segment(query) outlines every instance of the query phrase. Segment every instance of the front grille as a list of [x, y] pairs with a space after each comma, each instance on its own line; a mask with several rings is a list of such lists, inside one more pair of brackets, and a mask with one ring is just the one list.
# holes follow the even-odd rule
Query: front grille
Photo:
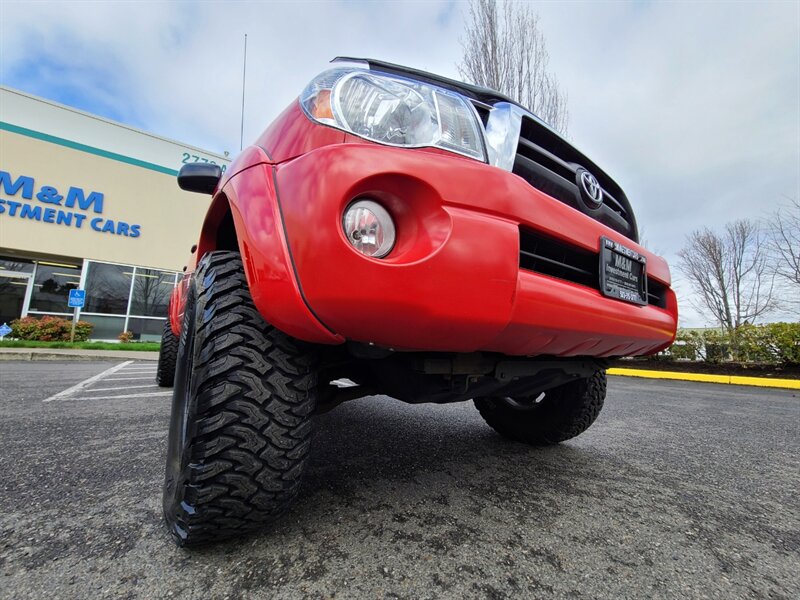
[[666, 286], [652, 278], [648, 277], [647, 279], [648, 299], [648, 303], [662, 308], [666, 308]]
[[520, 268], [540, 273], [598, 289], [598, 265], [599, 259], [597, 254], [574, 247], [530, 231], [520, 230]]
[[[597, 253], [585, 250], [530, 230], [520, 229], [520, 268], [575, 283], [599, 291], [599, 257]], [[667, 288], [663, 284], [648, 276], [647, 280], [649, 304], [666, 309], [666, 296]]]
[[[638, 242], [635, 218], [625, 195], [616, 183], [581, 153], [549, 129], [531, 118], [524, 115], [522, 121], [519, 142], [512, 172], [523, 178], [534, 187]], [[603, 190], [603, 204], [598, 208], [593, 208], [587, 205], [582, 198], [578, 182], [578, 172], [581, 168], [586, 169], [597, 178]]]

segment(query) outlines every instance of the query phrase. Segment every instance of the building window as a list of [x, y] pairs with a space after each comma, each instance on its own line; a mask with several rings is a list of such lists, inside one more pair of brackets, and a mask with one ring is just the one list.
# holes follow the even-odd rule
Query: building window
[[175, 273], [141, 268], [137, 268], [135, 273], [130, 311], [130, 315], [135, 315], [155, 317], [166, 317], [169, 298], [175, 283]]
[[167, 314], [170, 295], [177, 281], [178, 273], [146, 268], [87, 261], [85, 285], [86, 293], [86, 303], [80, 314], [80, 318], [95, 325], [90, 338], [111, 340], [116, 339], [123, 331], [133, 331], [135, 341], [160, 341]]
[[34, 262], [28, 260], [8, 258], [0, 258], [0, 271], [7, 271], [13, 273], [33, 273]]
[[133, 274], [133, 267], [102, 263], [91, 261], [88, 265], [88, 270], [85, 287], [86, 291], [86, 303], [82, 311], [92, 313], [115, 314], [126, 316], [127, 312]]
[[133, 333], [134, 340], [143, 341], [160, 341], [164, 327], [165, 319], [150, 319], [131, 317], [128, 320], [127, 330]]
[[104, 340], [116, 340], [120, 334], [124, 331], [126, 317], [120, 317], [96, 315], [81, 315], [81, 320], [92, 323], [94, 326], [91, 333], [91, 339]]
[[69, 291], [79, 287], [81, 272], [81, 266], [66, 264], [39, 261], [36, 266], [33, 287], [28, 312], [41, 313], [45, 312], [67, 314], [72, 311], [68, 307]]
[[23, 314], [24, 307], [30, 284], [30, 280], [34, 267], [34, 262], [10, 258], [0, 258], [0, 324], [9, 323]]

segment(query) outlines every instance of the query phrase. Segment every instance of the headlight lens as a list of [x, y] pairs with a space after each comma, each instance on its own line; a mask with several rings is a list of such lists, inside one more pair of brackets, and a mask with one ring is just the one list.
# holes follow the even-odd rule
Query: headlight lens
[[388, 212], [379, 204], [370, 200], [359, 200], [350, 205], [345, 211], [343, 219], [343, 230], [350, 244], [359, 252], [369, 257], [381, 258], [387, 255], [394, 246], [396, 235], [394, 222]]
[[455, 93], [445, 89], [412, 80], [360, 70], [335, 69], [319, 75], [306, 89], [301, 96], [301, 105], [312, 119], [382, 144], [405, 147], [437, 147], [485, 161], [486, 157], [476, 114], [466, 99]]

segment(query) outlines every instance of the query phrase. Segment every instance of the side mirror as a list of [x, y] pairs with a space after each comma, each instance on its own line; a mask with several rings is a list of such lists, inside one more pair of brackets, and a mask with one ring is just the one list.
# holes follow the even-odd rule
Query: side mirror
[[184, 190], [198, 193], [209, 194], [213, 193], [222, 176], [222, 168], [218, 165], [203, 163], [193, 163], [183, 165], [180, 170], [177, 177], [179, 187]]

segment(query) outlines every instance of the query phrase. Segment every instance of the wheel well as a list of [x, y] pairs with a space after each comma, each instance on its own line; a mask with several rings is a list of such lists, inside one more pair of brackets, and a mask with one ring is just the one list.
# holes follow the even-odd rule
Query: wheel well
[[216, 235], [216, 249], [221, 250], [238, 251], [239, 249], [237, 236], [230, 207], [228, 208], [219, 224]]
[[208, 252], [218, 250], [239, 251], [237, 235], [228, 198], [223, 194], [219, 194], [214, 198], [206, 216], [202, 229], [198, 253], [198, 257], [202, 256]]

